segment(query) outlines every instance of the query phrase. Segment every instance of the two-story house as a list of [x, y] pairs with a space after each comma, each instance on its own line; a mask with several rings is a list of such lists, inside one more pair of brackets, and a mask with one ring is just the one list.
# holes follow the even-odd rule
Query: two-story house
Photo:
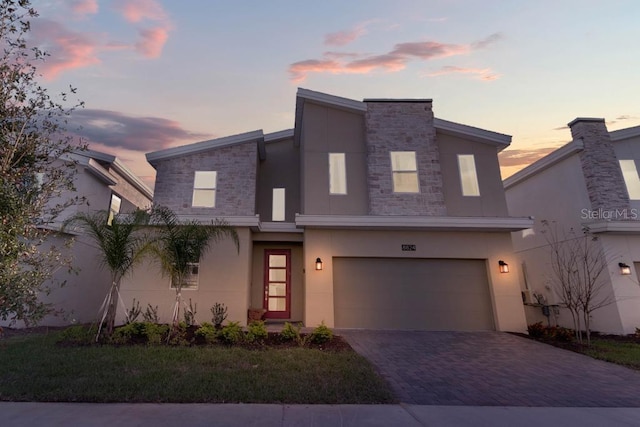
[[608, 265], [595, 283], [598, 290], [595, 301], [612, 302], [592, 313], [591, 325], [593, 330], [617, 334], [632, 334], [640, 324], [640, 289], [637, 272], [640, 266], [640, 179], [637, 173], [640, 160], [640, 127], [636, 127], [608, 132], [604, 119], [578, 118], [569, 123], [573, 139], [567, 144], [515, 174], [504, 181], [510, 214], [535, 216], [535, 225], [532, 229], [513, 233], [514, 249], [522, 269], [527, 318], [530, 323], [549, 320], [567, 327], [573, 327], [570, 314], [561, 308], [546, 311], [546, 318], [533, 295], [541, 295], [550, 306], [560, 303], [553, 277], [550, 252], [541, 222], [546, 220], [556, 228], [560, 236], [573, 228], [579, 236], [584, 226], [598, 239], [591, 242]]
[[79, 212], [91, 212], [108, 209], [112, 214], [131, 212], [136, 208], [150, 208], [154, 193], [122, 162], [114, 156], [93, 150], [84, 150], [72, 154], [70, 159], [58, 161], [63, 162], [71, 160], [76, 162], [76, 174], [74, 178], [75, 194], [83, 199], [83, 202], [71, 205], [57, 217], [55, 223], [48, 226], [54, 231], [47, 239], [46, 244], [40, 249], [45, 251], [48, 244], [60, 249], [64, 257], [72, 259], [72, 264], [75, 271], [71, 273], [61, 266], [54, 274], [54, 282], [67, 282], [61, 287], [53, 286], [50, 294], [41, 296], [43, 302], [50, 303], [56, 314], [45, 317], [40, 324], [52, 326], [67, 325], [71, 323], [87, 323], [96, 321], [102, 304], [111, 286], [110, 272], [100, 266], [100, 251], [92, 240], [70, 228], [62, 228], [63, 221]]
[[[209, 308], [217, 301], [229, 307], [229, 320], [245, 321], [248, 308], [265, 308], [265, 318], [302, 321], [309, 327], [325, 322], [329, 327], [435, 330], [526, 330], [516, 264], [513, 260], [510, 232], [531, 227], [531, 219], [509, 217], [496, 154], [510, 144], [510, 136], [434, 118], [431, 99], [367, 99], [361, 102], [299, 88], [297, 95], [294, 129], [264, 135], [261, 130], [149, 153], [146, 158], [157, 171], [154, 204], [168, 206], [184, 219], [196, 219], [204, 223], [220, 217], [237, 228], [241, 241], [239, 254], [230, 242], [221, 242], [194, 265], [192, 285], [183, 290], [183, 298], [197, 304], [199, 321], [207, 320]], [[169, 280], [150, 268], [137, 269], [122, 287], [123, 298], [159, 306], [162, 320], [169, 321], [175, 295]]]

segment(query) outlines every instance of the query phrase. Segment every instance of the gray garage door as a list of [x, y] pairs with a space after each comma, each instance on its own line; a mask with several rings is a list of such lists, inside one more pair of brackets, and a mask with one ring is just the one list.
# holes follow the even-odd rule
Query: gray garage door
[[341, 328], [408, 329], [423, 330], [495, 330], [485, 260], [361, 258], [333, 258], [335, 326]]

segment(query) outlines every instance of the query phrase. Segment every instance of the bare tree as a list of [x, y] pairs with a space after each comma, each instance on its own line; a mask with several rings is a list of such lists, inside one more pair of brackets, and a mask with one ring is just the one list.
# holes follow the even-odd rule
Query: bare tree
[[552, 273], [552, 284], [562, 306], [570, 312], [578, 342], [583, 343], [583, 328], [585, 333], [587, 344], [591, 345], [591, 319], [593, 312], [616, 301], [612, 291], [607, 289], [608, 283], [605, 273], [608, 266], [606, 256], [596, 236], [587, 227], [583, 227], [580, 233], [576, 232], [572, 227], [568, 232], [559, 231], [556, 223], [542, 220], [543, 233], [550, 249]]

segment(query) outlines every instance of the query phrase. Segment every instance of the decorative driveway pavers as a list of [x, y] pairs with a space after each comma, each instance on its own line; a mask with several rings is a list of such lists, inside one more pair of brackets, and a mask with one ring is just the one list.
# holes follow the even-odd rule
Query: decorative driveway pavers
[[389, 383], [402, 403], [424, 405], [524, 406], [571, 407], [640, 407], [640, 372], [611, 364], [510, 334], [498, 332], [441, 332], [409, 331], [338, 330], [356, 351], [370, 360]]

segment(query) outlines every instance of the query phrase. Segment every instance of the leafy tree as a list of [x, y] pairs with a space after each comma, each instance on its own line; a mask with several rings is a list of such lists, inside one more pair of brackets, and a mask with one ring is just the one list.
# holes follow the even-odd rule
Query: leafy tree
[[119, 214], [112, 218], [109, 225], [110, 214], [107, 210], [90, 213], [81, 213], [77, 214], [65, 222], [66, 227], [76, 225], [92, 240], [96, 243], [100, 250], [100, 263], [102, 267], [108, 268], [111, 274], [111, 287], [106, 297], [101, 316], [101, 325], [98, 331], [98, 336], [104, 323], [106, 335], [111, 335], [114, 329], [119, 297], [119, 291], [122, 279], [137, 264], [141, 261], [150, 248], [149, 238], [142, 228], [149, 223], [149, 212], [139, 209], [129, 214]]
[[[0, 319], [23, 320], [27, 325], [36, 323], [53, 309], [41, 301], [40, 294], [49, 292], [57, 284], [52, 278], [57, 268], [71, 265], [62, 255], [60, 249], [46, 242], [52, 227], [61, 211], [78, 200], [73, 197], [73, 181], [76, 170], [72, 153], [80, 148], [65, 132], [65, 126], [70, 113], [83, 103], [67, 108], [59, 103], [67, 103], [67, 94], [62, 94], [56, 102], [38, 82], [37, 65], [46, 59], [47, 54], [36, 46], [29, 46], [27, 42], [31, 19], [38, 15], [27, 0], [0, 0]], [[76, 93], [72, 87], [70, 93]]]
[[196, 221], [181, 222], [175, 213], [167, 207], [157, 206], [152, 211], [153, 223], [158, 226], [157, 233], [153, 247], [153, 251], [159, 261], [163, 274], [170, 277], [175, 288], [176, 298], [173, 315], [173, 325], [177, 324], [179, 320], [180, 305], [182, 301], [181, 292], [192, 264], [198, 262], [212, 244], [224, 238], [231, 238], [239, 251], [239, 240], [236, 230], [225, 222], [217, 219], [210, 224], [201, 224]]
[[562, 306], [570, 312], [578, 342], [583, 343], [583, 327], [585, 332], [587, 344], [590, 345], [591, 331], [590, 321], [593, 312], [616, 301], [612, 292], [607, 289], [608, 284], [606, 276], [607, 260], [597, 237], [585, 226], [579, 234], [572, 229], [567, 232], [558, 231], [556, 224], [543, 219], [543, 233], [550, 249], [552, 277], [551, 282]]

